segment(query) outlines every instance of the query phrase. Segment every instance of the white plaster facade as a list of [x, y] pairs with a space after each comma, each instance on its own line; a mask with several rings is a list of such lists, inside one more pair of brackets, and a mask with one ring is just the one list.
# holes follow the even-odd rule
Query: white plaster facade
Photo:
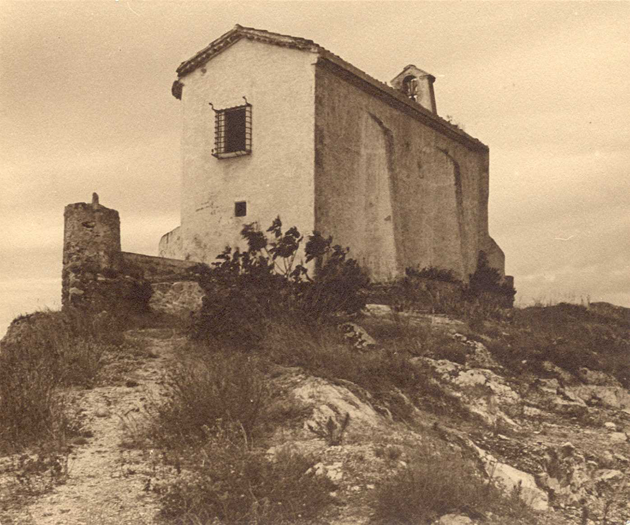
[[[464, 279], [474, 271], [479, 250], [485, 250], [492, 264], [504, 273], [504, 254], [488, 234], [488, 147], [437, 116], [432, 76], [410, 65], [392, 81], [397, 90], [382, 84], [311, 41], [237, 26], [178, 67], [178, 77], [172, 92], [182, 102], [182, 192], [181, 225], [160, 240], [160, 256], [211, 263], [226, 246], [242, 245], [240, 234], [243, 225], [254, 222], [266, 229], [278, 214], [286, 227], [296, 226], [305, 236], [316, 229], [347, 246], [375, 281], [386, 281], [401, 275], [407, 266], [435, 266], [453, 270]], [[214, 157], [215, 111], [240, 105], [250, 103], [252, 115], [251, 154], [228, 158]], [[422, 72], [418, 103], [400, 93], [401, 79], [413, 72]], [[235, 202], [247, 202], [247, 216], [235, 217]]]
[[[240, 240], [240, 232], [244, 224], [255, 222], [266, 229], [279, 213], [284, 224], [297, 227], [302, 233], [314, 230], [314, 55], [293, 49], [277, 47], [241, 39], [204, 66], [193, 71], [183, 79], [182, 111], [183, 115], [182, 162], [181, 253], [168, 252], [169, 242], [165, 242], [160, 254], [207, 262], [213, 261], [226, 245], [236, 246]], [[217, 158], [213, 157], [215, 117], [210, 102], [217, 110], [244, 104], [243, 96], [252, 106], [252, 154], [232, 158]], [[236, 201], [246, 201], [248, 214], [244, 217], [235, 217], [234, 206]]]

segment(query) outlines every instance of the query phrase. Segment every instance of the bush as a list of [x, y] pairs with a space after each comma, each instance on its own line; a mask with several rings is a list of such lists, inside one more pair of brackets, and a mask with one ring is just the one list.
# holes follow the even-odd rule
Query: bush
[[406, 268], [406, 276], [410, 278], [415, 278], [454, 283], [461, 283], [461, 280], [457, 278], [453, 271], [430, 266], [431, 267], [426, 267], [421, 270], [414, 268]]
[[189, 358], [170, 372], [167, 384], [168, 391], [165, 402], [150, 408], [151, 421], [148, 436], [156, 445], [171, 448], [197, 444], [205, 439], [209, 433], [213, 433], [223, 424], [228, 423], [239, 427], [246, 440], [251, 443], [257, 435], [262, 413], [270, 396], [256, 360], [241, 353], [222, 352], [210, 354], [207, 351], [193, 358]]
[[30, 445], [62, 438], [69, 429], [69, 424], [63, 410], [63, 398], [57, 388], [63, 386], [92, 386], [102, 365], [101, 357], [107, 345], [116, 340], [119, 334], [113, 330], [109, 319], [89, 317], [73, 310], [60, 312], [40, 312], [16, 319], [12, 324], [3, 342], [0, 355], [0, 451], [20, 450]]
[[561, 303], [553, 306], [544, 307], [536, 306], [514, 310], [510, 328], [503, 336], [488, 346], [498, 360], [507, 367], [517, 371], [527, 369], [544, 376], [550, 374], [542, 366], [543, 361], [549, 361], [577, 375], [582, 367], [606, 372], [612, 374], [626, 387], [630, 386], [630, 340], [627, 321], [621, 318], [603, 316], [580, 305]]
[[511, 283], [505, 281], [501, 276], [498, 270], [489, 266], [487, 255], [483, 250], [479, 252], [477, 267], [474, 273], [469, 276], [469, 282], [466, 295], [470, 298], [480, 298], [486, 302], [491, 303], [496, 303], [505, 307], [512, 307], [516, 291]]
[[500, 498], [499, 491], [480, 476], [472, 463], [451, 452], [432, 450], [427, 447], [417, 452], [406, 467], [378, 488], [374, 505], [376, 523], [391, 525], [401, 525], [429, 523], [447, 513], [464, 513], [475, 514], [491, 508]]
[[336, 487], [327, 477], [318, 475], [313, 470], [316, 461], [291, 451], [282, 451], [270, 458], [263, 452], [248, 449], [234, 430], [227, 429], [213, 437], [191, 459], [189, 468], [181, 478], [164, 488], [159, 488], [163, 517], [172, 522], [183, 524], [220, 524], [253, 523], [261, 525], [274, 525], [305, 522], [320, 517], [324, 509], [334, 501], [330, 493]]
[[281, 222], [278, 217], [267, 231], [271, 240], [253, 224], [245, 225], [241, 233], [248, 246], [246, 251], [228, 248], [218, 256], [218, 262], [200, 271], [200, 284], [205, 292], [202, 308], [193, 329], [193, 337], [209, 340], [216, 339], [223, 343], [242, 348], [256, 346], [263, 340], [266, 322], [277, 317], [291, 315], [315, 324], [340, 313], [357, 313], [365, 304], [361, 291], [369, 283], [356, 261], [347, 257], [348, 251], [332, 244], [332, 238], [324, 239], [317, 231], [307, 240], [304, 251], [306, 265], [312, 261], [316, 266], [316, 277], [311, 279], [308, 268], [296, 260], [304, 239], [295, 227], [283, 232]]

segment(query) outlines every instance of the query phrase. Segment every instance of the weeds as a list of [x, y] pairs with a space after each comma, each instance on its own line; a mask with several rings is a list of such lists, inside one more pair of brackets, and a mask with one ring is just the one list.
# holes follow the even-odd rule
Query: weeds
[[65, 413], [64, 399], [58, 388], [66, 386], [92, 387], [102, 366], [102, 357], [108, 345], [119, 344], [123, 336], [113, 327], [117, 320], [104, 316], [90, 317], [72, 309], [64, 312], [41, 312], [16, 319], [10, 329], [0, 354], [0, 453], [19, 451], [29, 446], [44, 442], [63, 441], [71, 426]]
[[342, 443], [344, 434], [350, 422], [350, 414], [347, 412], [340, 424], [331, 417], [328, 418], [327, 422], [324, 424], [318, 421], [315, 425], [309, 423], [308, 427], [311, 432], [320, 437], [324, 438], [329, 446], [338, 446]]
[[508, 307], [512, 307], [516, 291], [511, 283], [504, 280], [497, 269], [490, 267], [485, 251], [480, 251], [478, 258], [477, 267], [474, 273], [470, 275], [466, 295], [476, 298], [480, 298], [485, 302], [490, 303], [494, 303], [499, 306]]
[[40, 450], [34, 455], [22, 454], [17, 458], [13, 467], [13, 475], [19, 487], [19, 493], [26, 496], [36, 496], [40, 494], [48, 492], [54, 486], [64, 482], [68, 476], [68, 450], [61, 451], [53, 450]]
[[392, 462], [398, 461], [401, 457], [403, 452], [401, 448], [397, 446], [387, 445], [389, 446], [380, 446], [375, 449], [375, 456], [378, 458], [385, 459]]
[[428, 523], [442, 515], [453, 512], [480, 512], [491, 505], [490, 499], [499, 497], [497, 491], [479, 477], [474, 466], [455, 454], [444, 451], [433, 451], [426, 448], [417, 453], [403, 470], [381, 486], [376, 496], [375, 507], [376, 522], [386, 524]]
[[490, 351], [505, 366], [513, 371], [529, 370], [544, 377], [549, 374], [542, 365], [545, 361], [549, 361], [577, 375], [581, 367], [612, 373], [625, 387], [630, 386], [630, 338], [628, 337], [630, 325], [624, 318], [606, 316], [580, 305], [560, 303], [553, 306], [516, 309], [504, 335], [488, 344]]
[[[443, 392], [435, 380], [433, 370], [419, 362], [412, 361], [413, 357], [418, 355], [419, 346], [410, 339], [405, 342], [386, 344], [384, 349], [375, 349], [368, 352], [358, 352], [345, 343], [342, 333], [327, 325], [315, 330], [312, 326], [278, 321], [268, 329], [261, 351], [267, 359], [283, 366], [300, 366], [312, 374], [332, 381], [345, 380], [355, 384], [368, 392], [372, 397], [371, 401], [379, 407], [386, 408], [395, 419], [406, 421], [411, 419], [416, 403], [426, 404], [427, 408], [437, 413], [451, 412], [456, 409], [456, 403], [444, 396]], [[459, 344], [445, 336], [444, 343], [454, 348]]]
[[425, 446], [418, 450], [405, 467], [387, 481], [378, 489], [374, 505], [376, 523], [402, 525], [412, 523], [431, 523], [437, 518], [448, 513], [457, 513], [479, 516], [488, 511], [499, 512], [503, 515], [518, 519], [518, 523], [536, 523], [533, 513], [523, 505], [518, 497], [505, 498], [491, 480], [482, 478], [473, 463], [463, 458], [460, 454], [441, 448]]
[[149, 409], [151, 419], [148, 437], [157, 446], [173, 448], [196, 444], [204, 440], [209, 429], [212, 433], [224, 423], [233, 424], [240, 428], [246, 441], [251, 444], [257, 435], [263, 412], [270, 396], [256, 358], [239, 353], [222, 352], [211, 354], [206, 352], [186, 360], [171, 371], [167, 385], [168, 392], [164, 404], [153, 403]]
[[224, 426], [210, 436], [206, 444], [195, 452], [185, 473], [175, 482], [163, 487], [159, 485], [154, 489], [159, 495], [163, 509], [163, 518], [182, 524], [212, 524], [255, 523], [260, 525], [304, 522], [321, 516], [322, 511], [334, 501], [329, 493], [336, 487], [328, 478], [316, 474], [313, 467], [318, 462], [289, 450], [284, 450], [269, 458], [265, 453], [251, 449], [243, 439], [240, 432], [232, 426]]
[[343, 334], [333, 327], [323, 326], [316, 329], [306, 324], [302, 325], [296, 323], [278, 322], [268, 328], [267, 337], [263, 343], [262, 351], [269, 360], [285, 366], [299, 366], [318, 376], [332, 380], [347, 380], [363, 388], [376, 396], [377, 401], [396, 388], [412, 390], [419, 380], [419, 375], [415, 366], [410, 363], [408, 355], [387, 349], [375, 350], [365, 353], [358, 352], [350, 347], [344, 340]]
[[421, 270], [414, 268], [407, 268], [406, 273], [408, 277], [455, 283], [461, 282], [456, 276], [452, 270], [447, 270], [431, 266], [430, 267], [426, 267]]
[[489, 319], [502, 320], [509, 316], [508, 312], [513, 305], [516, 292], [511, 282], [501, 276], [497, 269], [490, 267], [485, 252], [480, 251], [475, 272], [469, 275], [467, 284], [458, 278], [453, 271], [430, 266], [420, 270], [416, 268], [407, 268], [403, 278], [387, 286], [373, 286], [370, 292], [371, 297], [377, 301], [392, 305], [395, 311], [422, 311], [435, 314], [448, 314], [467, 321], [473, 330], [482, 330], [484, 321]]

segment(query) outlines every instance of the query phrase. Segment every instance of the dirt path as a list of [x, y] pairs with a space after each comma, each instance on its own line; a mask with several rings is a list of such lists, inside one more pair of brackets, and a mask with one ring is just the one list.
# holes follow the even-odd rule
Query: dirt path
[[145, 490], [146, 479], [150, 475], [146, 452], [130, 450], [120, 446], [124, 438], [124, 427], [130, 416], [138, 413], [147, 400], [159, 396], [161, 384], [166, 366], [173, 357], [173, 349], [183, 342], [169, 329], [151, 329], [131, 332], [126, 336], [134, 338], [145, 347], [150, 357], [140, 358], [132, 371], [123, 371], [114, 378], [116, 386], [101, 386], [90, 390], [77, 392], [77, 403], [84, 412], [87, 427], [93, 434], [88, 443], [76, 448], [69, 458], [67, 481], [23, 510], [12, 523], [28, 525], [138, 525], [157, 523], [158, 506], [152, 492]]

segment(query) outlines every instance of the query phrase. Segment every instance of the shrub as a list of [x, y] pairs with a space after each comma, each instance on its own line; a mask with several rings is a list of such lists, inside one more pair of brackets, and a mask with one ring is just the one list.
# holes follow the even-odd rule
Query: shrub
[[327, 477], [318, 475], [314, 471], [315, 460], [288, 450], [282, 451], [270, 458], [263, 452], [250, 450], [240, 438], [238, 432], [228, 427], [210, 438], [204, 447], [197, 451], [184, 475], [173, 483], [158, 489], [162, 506], [162, 514], [167, 520], [182, 524], [219, 524], [254, 523], [262, 525], [270, 525], [307, 522], [315, 518], [320, 518], [324, 509], [334, 501], [330, 493], [336, 487]]
[[516, 291], [511, 283], [505, 281], [501, 276], [498, 270], [489, 266], [487, 256], [484, 251], [480, 251], [478, 258], [477, 267], [474, 273], [469, 276], [469, 282], [467, 290], [467, 296], [474, 298], [482, 298], [485, 302], [498, 304], [505, 307], [512, 307]]
[[438, 267], [430, 266], [431, 267], [426, 267], [421, 270], [414, 268], [406, 268], [406, 276], [410, 278], [416, 278], [455, 283], [461, 283], [461, 280], [457, 278], [453, 271], [439, 268]]
[[332, 245], [332, 238], [325, 239], [317, 232], [310, 236], [304, 248], [305, 263], [315, 262], [317, 275], [312, 279], [307, 268], [296, 260], [304, 238], [295, 227], [283, 232], [281, 220], [277, 218], [266, 232], [270, 238], [253, 224], [245, 225], [241, 233], [248, 246], [247, 251], [227, 247], [212, 267], [200, 271], [200, 284], [205, 292], [202, 309], [193, 328], [193, 335], [198, 338], [213, 339], [238, 347], [258, 346], [264, 337], [266, 321], [282, 316], [291, 315], [316, 323], [341, 313], [357, 313], [365, 304], [361, 291], [369, 282], [355, 261], [347, 257], [349, 251]]
[[255, 359], [241, 353], [220, 352], [211, 354], [206, 352], [188, 359], [171, 370], [167, 384], [168, 391], [165, 402], [152, 405], [149, 410], [151, 418], [148, 436], [156, 445], [171, 448], [197, 444], [205, 439], [208, 433], [212, 433], [223, 424], [228, 423], [241, 429], [245, 439], [250, 443], [257, 435], [262, 412], [266, 406], [269, 396], [263, 376]]
[[444, 514], [457, 512], [474, 514], [490, 508], [500, 497], [498, 491], [478, 474], [473, 464], [451, 452], [432, 450], [426, 447], [416, 453], [407, 466], [378, 488], [374, 504], [375, 508], [375, 519], [377, 523], [402, 525], [428, 523]]
[[498, 270], [490, 267], [485, 252], [480, 251], [476, 271], [469, 276], [469, 285], [461, 281], [453, 271], [430, 266], [419, 270], [415, 268], [407, 268], [405, 276], [394, 283], [386, 286], [374, 286], [370, 292], [373, 300], [388, 303], [398, 310], [418, 310], [441, 314], [449, 314], [466, 320], [476, 329], [482, 329], [484, 319], [501, 319], [505, 317], [504, 309], [512, 307], [516, 291], [511, 283], [502, 278]]
[[73, 310], [60, 312], [40, 312], [16, 319], [12, 324], [3, 342], [0, 357], [0, 451], [20, 450], [30, 445], [62, 438], [70, 429], [64, 410], [63, 396], [57, 391], [59, 386], [92, 386], [102, 365], [101, 357], [107, 345], [118, 338], [107, 319], [90, 317]]

